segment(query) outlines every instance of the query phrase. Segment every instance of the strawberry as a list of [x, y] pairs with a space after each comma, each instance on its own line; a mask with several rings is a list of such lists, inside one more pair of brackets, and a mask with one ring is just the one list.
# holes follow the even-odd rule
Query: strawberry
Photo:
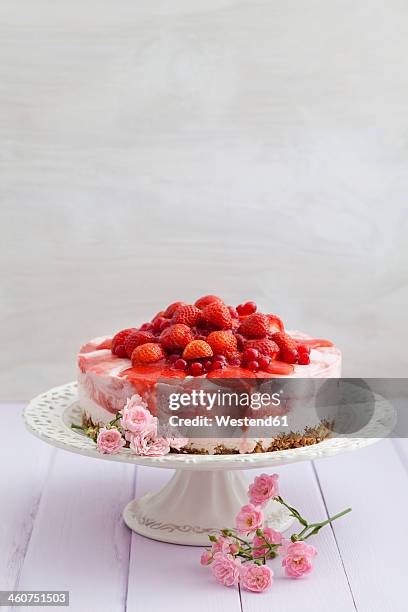
[[183, 349], [187, 344], [193, 340], [193, 335], [191, 329], [187, 326], [183, 324], [174, 324], [176, 325], [171, 325], [165, 329], [163, 331], [160, 336], [160, 342], [164, 348], [171, 350]]
[[229, 309], [223, 302], [219, 301], [217, 302], [213, 302], [204, 307], [202, 313], [203, 317], [206, 322], [211, 324], [220, 329], [230, 329], [232, 326], [232, 318]]
[[151, 332], [143, 331], [135, 331], [127, 336], [124, 345], [125, 350], [128, 357], [131, 358], [134, 349], [138, 346], [147, 343], [151, 342], [155, 342], [155, 337]]
[[164, 317], [164, 311], [160, 311], [153, 317], [151, 322], [154, 323], [155, 320], [159, 318]]
[[137, 331], [136, 328], [129, 328], [123, 330], [119, 332], [113, 337], [111, 345], [111, 350], [112, 354], [121, 357], [126, 357], [126, 353], [124, 345], [125, 341], [129, 335]]
[[261, 338], [265, 337], [268, 331], [269, 327], [269, 320], [267, 315], [259, 313], [255, 313], [248, 316], [244, 319], [242, 321], [239, 329], [239, 333], [249, 338]]
[[214, 295], [207, 295], [200, 298], [196, 301], [194, 305], [198, 308], [202, 310], [204, 307], [212, 303], [217, 302], [222, 302], [222, 300], [218, 297]]
[[211, 346], [205, 341], [201, 340], [193, 340], [187, 344], [183, 352], [183, 359], [189, 360], [202, 358], [213, 357], [213, 352]]
[[186, 305], [185, 302], [179, 301], [180, 302], [176, 302], [169, 305], [164, 312], [164, 317], [168, 318], [172, 317], [176, 310], [180, 307]]
[[207, 336], [206, 341], [210, 345], [212, 349], [214, 354], [218, 354], [223, 355], [227, 357], [233, 353], [237, 351], [237, 340], [231, 331], [216, 331], [212, 332]]
[[279, 331], [283, 332], [284, 331], [284, 327], [283, 323], [281, 319], [275, 315], [271, 314], [266, 314], [266, 318], [267, 317], [269, 322], [268, 327], [268, 332], [270, 333], [274, 333]]
[[131, 357], [132, 361], [132, 365], [137, 364], [145, 364], [154, 363], [164, 358], [165, 354], [160, 344], [154, 343], [147, 343], [139, 346], [135, 348], [133, 352]]
[[201, 310], [195, 306], [191, 305], [183, 305], [176, 310], [173, 315], [172, 322], [176, 323], [184, 324], [191, 328], [197, 324], [200, 320], [202, 316]]
[[245, 343], [245, 349], [257, 349], [261, 355], [269, 356], [272, 359], [277, 359], [280, 350], [278, 345], [273, 341], [266, 338], [255, 340], [250, 340]]
[[290, 336], [284, 332], [275, 332], [271, 337], [274, 342], [279, 346], [281, 359], [285, 362], [291, 364], [298, 362], [298, 354], [297, 345], [294, 339]]

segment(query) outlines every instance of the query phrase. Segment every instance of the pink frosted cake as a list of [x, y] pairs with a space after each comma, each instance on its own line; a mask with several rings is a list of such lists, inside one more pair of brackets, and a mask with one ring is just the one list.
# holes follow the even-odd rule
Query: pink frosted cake
[[[99, 425], [108, 423], [132, 395], [138, 394], [145, 400], [151, 413], [156, 415], [156, 390], [158, 379], [213, 378], [267, 379], [276, 377], [295, 378], [328, 378], [339, 377], [341, 373], [341, 353], [330, 341], [312, 338], [300, 332], [286, 331], [280, 318], [275, 315], [257, 312], [256, 303], [250, 302], [234, 307], [228, 306], [217, 296], [204, 296], [196, 301], [194, 305], [176, 302], [157, 314], [151, 321], [136, 328], [125, 329], [112, 336], [97, 337], [83, 345], [78, 356], [78, 384], [79, 402], [84, 414], [84, 424]], [[301, 430], [272, 438], [246, 440], [244, 447], [239, 440], [223, 439], [194, 439], [189, 441], [180, 452], [209, 453], [263, 452], [319, 442], [330, 433], [326, 424], [316, 421], [315, 426], [306, 439]]]

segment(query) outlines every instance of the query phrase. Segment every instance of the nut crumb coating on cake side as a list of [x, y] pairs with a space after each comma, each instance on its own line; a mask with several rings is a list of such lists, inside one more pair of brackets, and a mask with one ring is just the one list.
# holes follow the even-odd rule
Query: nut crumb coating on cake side
[[[156, 414], [156, 388], [158, 379], [211, 378], [333, 378], [341, 376], [341, 351], [328, 340], [314, 339], [302, 332], [285, 330], [282, 320], [275, 315], [258, 312], [255, 302], [247, 302], [235, 308], [227, 305], [217, 296], [204, 296], [192, 304], [176, 302], [157, 314], [150, 322], [123, 330], [112, 336], [103, 336], [91, 340], [81, 347], [78, 356], [78, 399], [83, 412], [84, 424], [99, 425], [109, 423], [117, 411], [123, 408], [128, 398], [135, 394], [141, 395], [152, 413]], [[210, 454], [254, 453], [275, 451], [318, 443], [330, 435], [332, 424], [330, 420], [322, 421], [317, 418], [316, 422], [311, 423], [302, 431], [279, 433], [273, 438], [245, 438], [191, 439], [179, 453]]]

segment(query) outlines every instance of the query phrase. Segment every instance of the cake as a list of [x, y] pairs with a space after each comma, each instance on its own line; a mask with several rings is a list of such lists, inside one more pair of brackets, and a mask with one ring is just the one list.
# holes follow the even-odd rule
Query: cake
[[[218, 296], [209, 295], [198, 299], [194, 304], [175, 302], [154, 316], [151, 321], [138, 326], [122, 330], [113, 335], [94, 338], [82, 346], [78, 355], [78, 396], [85, 426], [102, 426], [114, 419], [117, 412], [122, 410], [127, 400], [136, 394], [142, 397], [153, 416], [157, 411], [157, 387], [160, 380], [174, 381], [175, 385], [186, 379], [211, 379], [215, 382], [220, 379], [331, 378], [339, 377], [341, 372], [341, 351], [328, 340], [316, 339], [302, 332], [285, 330], [282, 320], [276, 315], [259, 312], [254, 302], [247, 302], [236, 307], [227, 306]], [[316, 419], [312, 427], [275, 436], [255, 439], [249, 435], [239, 439], [189, 439], [178, 452], [212, 454], [246, 452], [264, 452], [319, 442], [330, 434], [330, 422]]]

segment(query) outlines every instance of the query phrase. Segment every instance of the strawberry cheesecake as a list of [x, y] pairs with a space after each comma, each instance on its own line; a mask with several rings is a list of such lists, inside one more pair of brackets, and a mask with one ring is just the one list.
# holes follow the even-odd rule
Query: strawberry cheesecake
[[[81, 347], [78, 357], [78, 396], [86, 426], [99, 426], [110, 422], [131, 396], [138, 394], [143, 398], [152, 414], [156, 414], [156, 392], [159, 381], [174, 379], [174, 384], [186, 378], [227, 379], [310, 378], [335, 378], [341, 375], [341, 351], [328, 340], [316, 339], [298, 331], [286, 331], [281, 319], [273, 314], [259, 312], [255, 303], [251, 301], [235, 307], [229, 306], [217, 296], [208, 295], [198, 299], [194, 304], [175, 302], [138, 327], [124, 329], [112, 336], [102, 336], [89, 341]], [[305, 431], [294, 431], [269, 438], [217, 439], [191, 439], [177, 452], [216, 454], [244, 452], [262, 452], [294, 447], [319, 442], [330, 434], [330, 423], [317, 420], [305, 435]]]

